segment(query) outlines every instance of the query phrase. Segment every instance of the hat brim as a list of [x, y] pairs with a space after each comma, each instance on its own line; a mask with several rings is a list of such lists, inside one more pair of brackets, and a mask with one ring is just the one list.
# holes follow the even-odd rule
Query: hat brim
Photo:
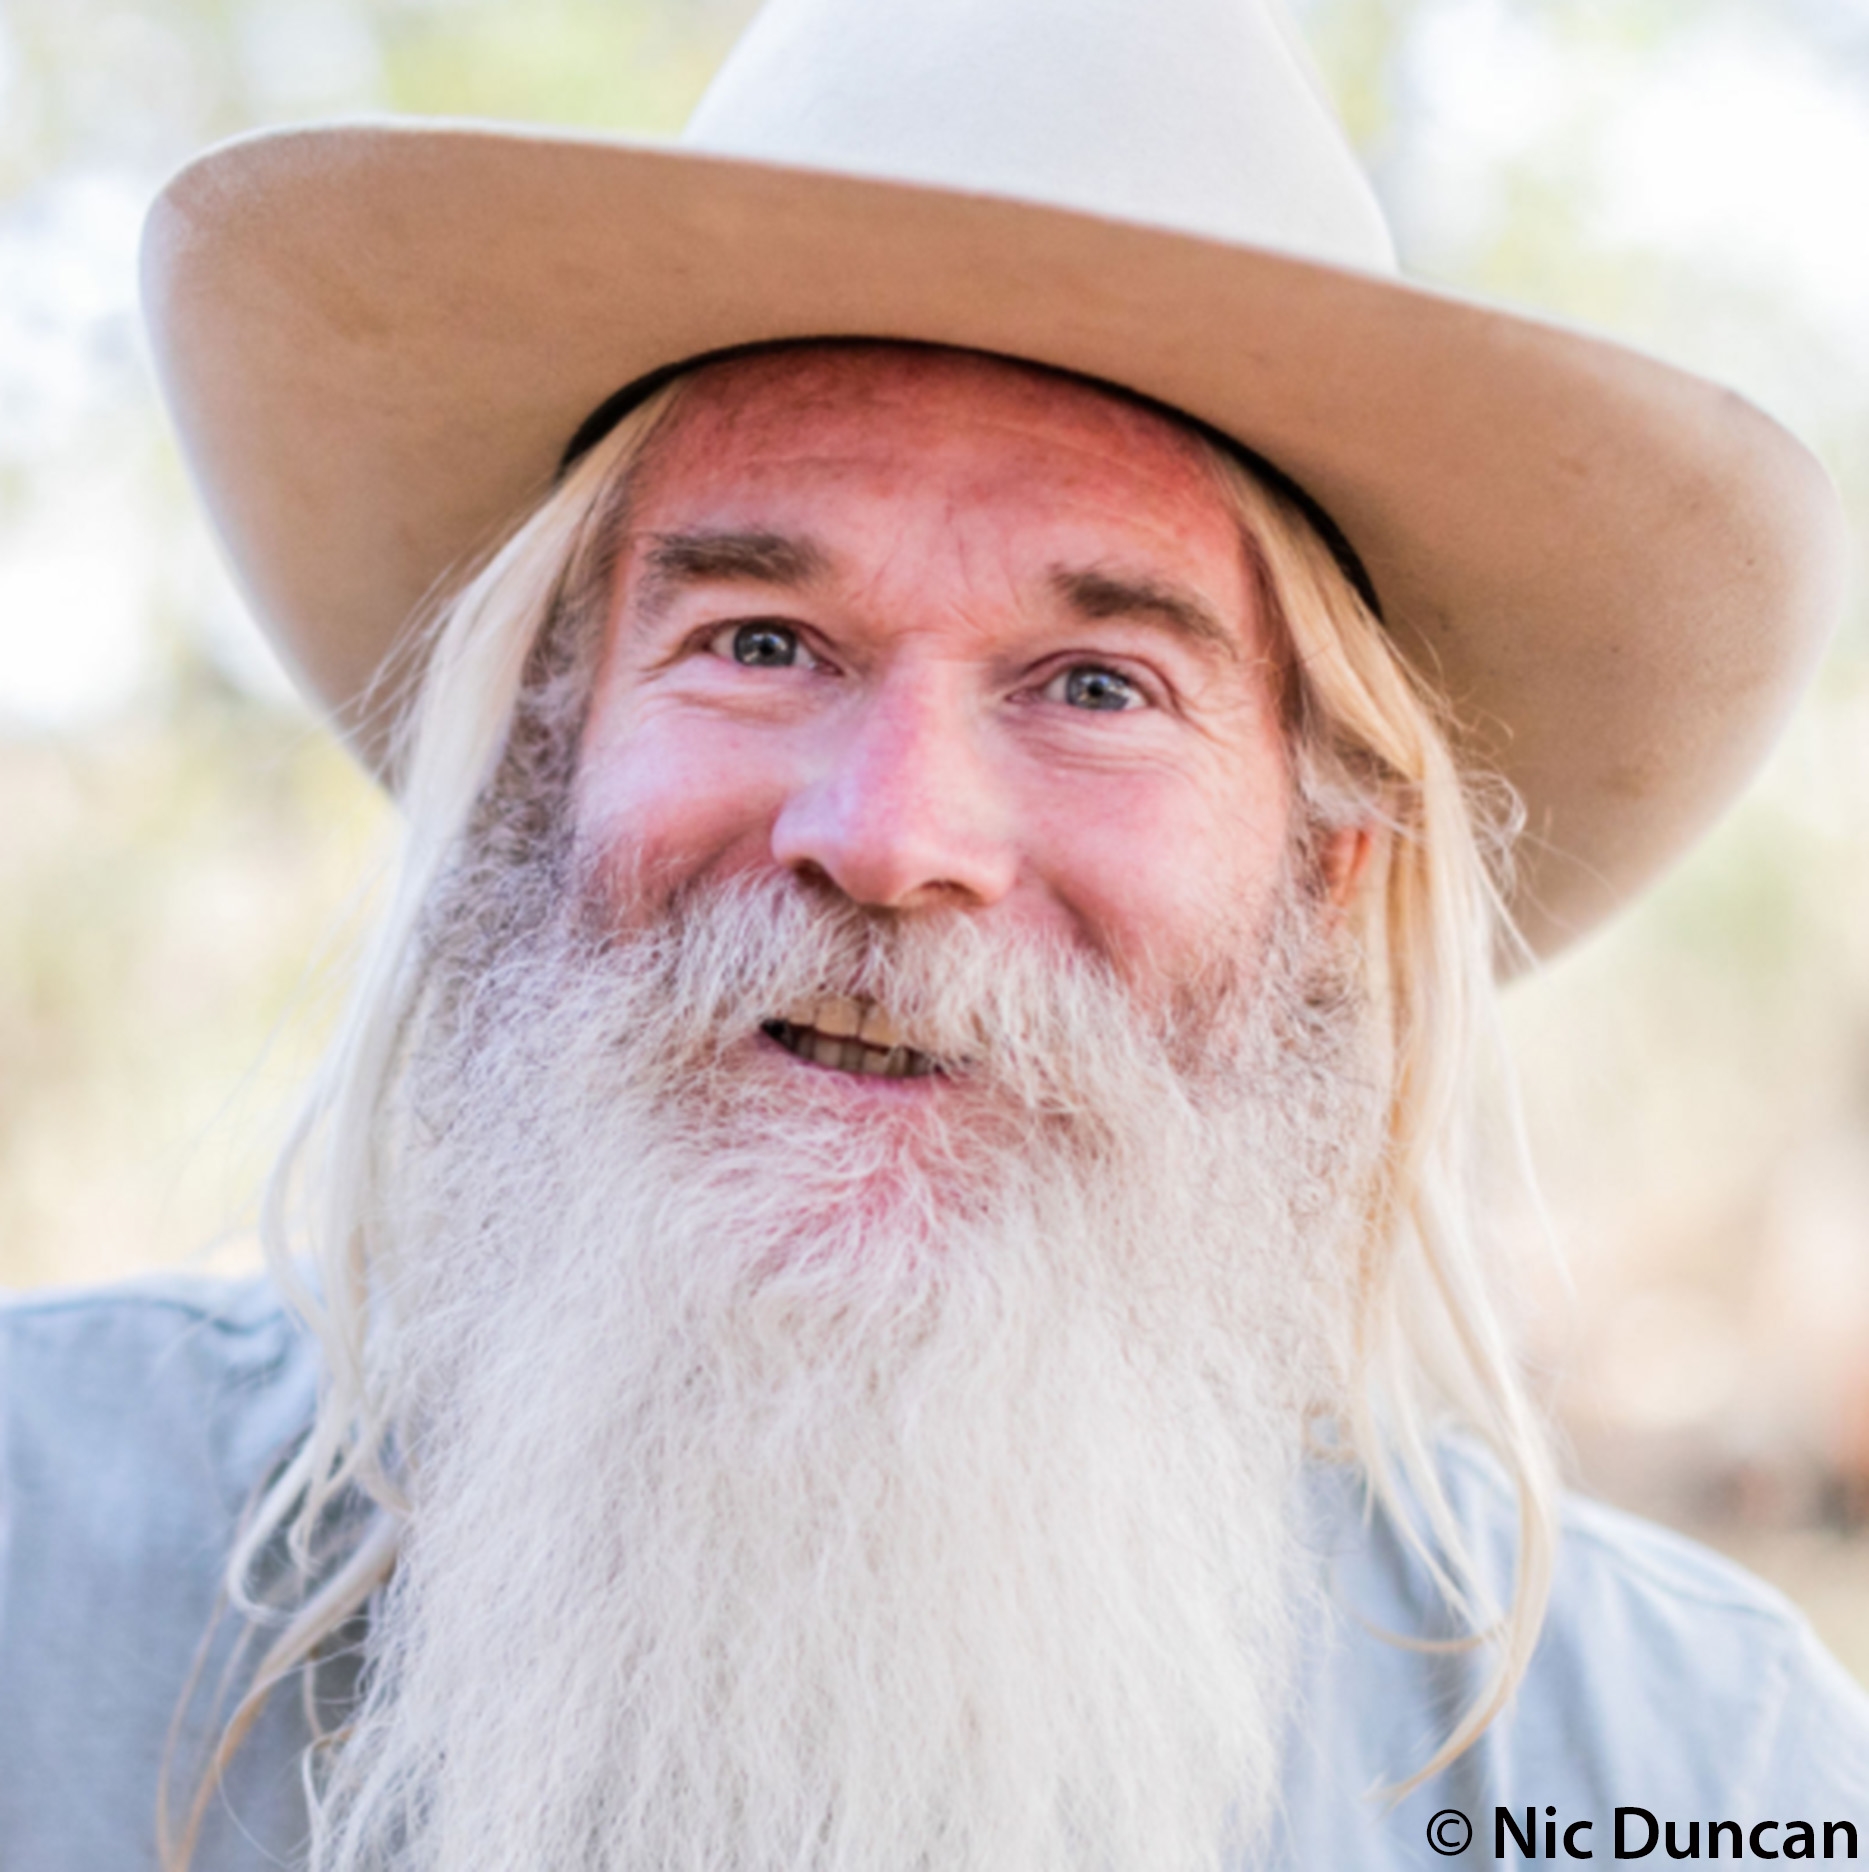
[[1450, 700], [1469, 754], [1511, 782], [1527, 807], [1512, 905], [1534, 952], [1555, 952], [1641, 889], [1719, 813], [1759, 762], [1812, 669], [1841, 603], [1845, 533], [1834, 489], [1803, 445], [1738, 396], [1623, 347], [1390, 278], [1040, 205], [616, 141], [472, 125], [379, 124], [273, 132], [213, 150], [174, 178], [144, 235], [144, 290], [156, 361], [194, 477], [246, 595], [294, 674], [380, 774], [388, 723], [364, 702], [411, 623], [540, 497], [583, 419], [621, 384], [702, 352], [785, 338], [864, 335], [975, 347], [1124, 384], [1238, 438], [1292, 476], [1333, 516], [1373, 578], [1389, 629]]

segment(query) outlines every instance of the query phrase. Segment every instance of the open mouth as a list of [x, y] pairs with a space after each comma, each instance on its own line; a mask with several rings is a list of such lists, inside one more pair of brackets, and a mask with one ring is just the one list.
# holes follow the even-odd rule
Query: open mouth
[[906, 1045], [890, 1018], [873, 1003], [842, 997], [829, 997], [788, 1011], [787, 1017], [763, 1023], [762, 1031], [794, 1055], [823, 1067], [859, 1075], [898, 1078], [932, 1076], [940, 1070], [932, 1056]]

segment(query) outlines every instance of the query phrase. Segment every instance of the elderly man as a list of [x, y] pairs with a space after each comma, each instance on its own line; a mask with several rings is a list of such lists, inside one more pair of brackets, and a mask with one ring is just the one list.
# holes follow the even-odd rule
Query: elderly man
[[1514, 1369], [1476, 1177], [1493, 983], [1633, 893], [1726, 798], [1783, 713], [1834, 605], [1835, 506], [1807, 456], [1756, 413], [1660, 366], [1396, 281], [1377, 214], [1277, 15], [1256, 1], [773, 1], [676, 151], [448, 129], [317, 130], [230, 146], [176, 180], [150, 226], [150, 304], [166, 382], [201, 485], [262, 617], [405, 810], [399, 888], [269, 1210], [274, 1283], [213, 1291], [182, 1285], [18, 1307], [6, 1321], [0, 1849], [15, 1867], [236, 1866], [582, 1872], [1179, 1872], [1226, 1866], [1404, 1866], [1443, 1857], [1856, 1857], [1869, 1821], [1869, 1707], [1779, 1600], [1705, 1553], [1555, 1493], [1543, 1436]]

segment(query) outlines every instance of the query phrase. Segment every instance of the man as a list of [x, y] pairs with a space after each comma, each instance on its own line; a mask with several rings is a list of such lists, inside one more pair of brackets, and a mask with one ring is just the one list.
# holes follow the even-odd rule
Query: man
[[154, 1290], [17, 1308], [8, 1322], [0, 1837], [10, 1866], [152, 1863], [163, 1787], [173, 1864], [424, 1868], [1144, 1868], [1415, 1864], [1447, 1854], [1855, 1856], [1869, 1817], [1869, 1707], [1780, 1601], [1693, 1547], [1555, 1495], [1473, 1188], [1493, 982], [1633, 893], [1729, 794], [1796, 690], [1835, 598], [1834, 502], [1797, 444], [1717, 391], [1589, 341], [1423, 294], [1393, 279], [1378, 218], [1275, 13], [1249, 0], [1132, 7], [780, 0], [757, 22], [678, 152], [447, 130], [345, 129], [271, 137], [212, 155], [170, 187], [147, 246], [157, 347], [196, 473], [262, 616], [404, 807], [408, 839], [395, 899], [271, 1208], [276, 1287]]

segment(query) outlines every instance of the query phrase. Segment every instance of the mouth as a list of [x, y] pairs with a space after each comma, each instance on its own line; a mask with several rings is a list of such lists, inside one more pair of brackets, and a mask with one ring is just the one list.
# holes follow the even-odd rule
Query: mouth
[[818, 1066], [855, 1075], [900, 1079], [933, 1076], [941, 1071], [933, 1056], [908, 1046], [889, 1016], [873, 1003], [846, 997], [827, 997], [792, 1008], [781, 1018], [762, 1023], [762, 1032], [793, 1055]]

